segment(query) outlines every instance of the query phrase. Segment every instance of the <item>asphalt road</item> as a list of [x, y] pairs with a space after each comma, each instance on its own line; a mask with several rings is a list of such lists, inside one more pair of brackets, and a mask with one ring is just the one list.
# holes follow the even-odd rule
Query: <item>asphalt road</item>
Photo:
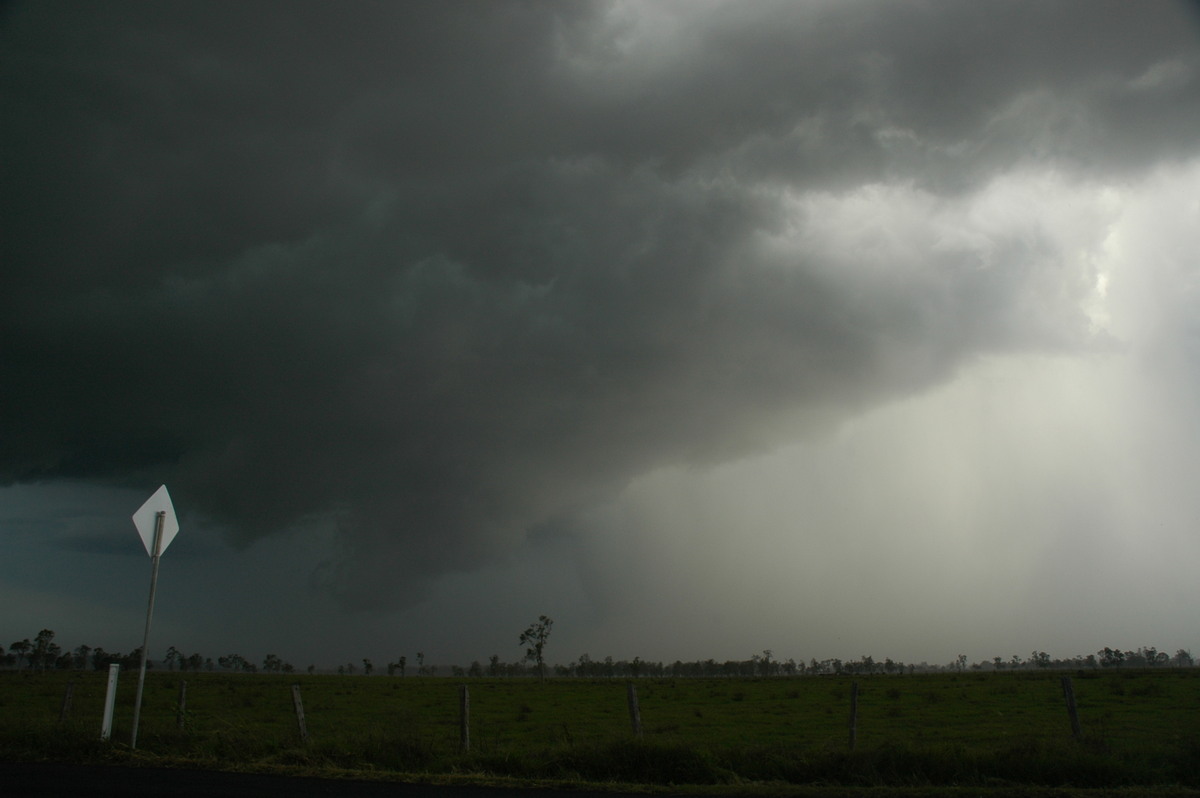
[[18, 763], [0, 763], [0, 794], [7, 798], [24, 798], [28, 796], [147, 796], [245, 798], [310, 798], [334, 796], [341, 798], [526, 798], [621, 798], [614, 793], [413, 784], [403, 783], [291, 777], [185, 769]]

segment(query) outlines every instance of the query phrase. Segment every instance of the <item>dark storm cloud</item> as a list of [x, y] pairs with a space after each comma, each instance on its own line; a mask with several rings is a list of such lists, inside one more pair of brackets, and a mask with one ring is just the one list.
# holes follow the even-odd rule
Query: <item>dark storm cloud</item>
[[979, 351], [1076, 346], [1087, 338], [1087, 318], [1031, 312], [1023, 300], [1038, 287], [1036, 265], [1056, 258], [1044, 240], [999, 240], [991, 269], [976, 268], [970, 253], [930, 255], [932, 282], [849, 281], [832, 254], [770, 245], [814, 224], [794, 196], [897, 180], [951, 195], [988, 181], [999, 167], [1026, 162], [1085, 175], [1098, 168], [1134, 170], [1193, 150], [1199, 89], [1195, 36], [1180, 5], [1123, 3], [638, 5], [438, 2], [395, 4], [25, 4], [4, 22], [3, 346], [0, 475], [6, 483], [74, 478], [145, 486], [167, 481], [180, 506], [198, 511], [244, 542], [307, 521], [338, 524], [345, 551], [320, 575], [351, 604], [384, 603], [398, 567], [415, 577], [475, 566], [656, 466], [719, 461], [768, 447], [851, 411], [935, 382]]

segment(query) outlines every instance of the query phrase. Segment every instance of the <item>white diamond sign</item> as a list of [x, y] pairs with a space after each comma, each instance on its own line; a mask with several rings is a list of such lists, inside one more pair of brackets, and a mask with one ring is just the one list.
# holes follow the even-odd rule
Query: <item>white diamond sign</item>
[[163, 485], [133, 514], [132, 519], [143, 541], [147, 553], [153, 556], [153, 542], [157, 516], [160, 511], [164, 513], [162, 536], [159, 548], [159, 554], [164, 552], [179, 530], [179, 526], [173, 506], [166, 487]]

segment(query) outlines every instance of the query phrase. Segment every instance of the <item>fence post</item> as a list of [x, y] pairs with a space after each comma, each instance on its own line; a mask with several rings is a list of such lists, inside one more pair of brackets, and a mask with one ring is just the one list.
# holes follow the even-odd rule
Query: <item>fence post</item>
[[75, 682], [72, 680], [68, 682], [60, 711], [59, 722], [61, 723], [65, 722], [71, 712]]
[[292, 684], [292, 691], [293, 701], [297, 719], [301, 741], [304, 745], [308, 743], [308, 735], [306, 727], [302, 702], [300, 688], [300, 684]]
[[469, 717], [470, 713], [469, 688], [465, 684], [460, 687], [460, 738], [461, 750], [466, 753], [470, 748]]
[[640, 739], [642, 736], [642, 726], [635, 684], [631, 681], [627, 683], [627, 700], [630, 716], [632, 728], [634, 736]]
[[1075, 700], [1072, 681], [1069, 676], [1062, 676], [1061, 682], [1072, 730], [1073, 737], [1077, 740], [1082, 740], [1083, 737]]
[[177, 713], [177, 730], [184, 730], [185, 721], [187, 681], [185, 680], [181, 682], [178, 700]]
[[858, 704], [858, 682], [853, 682], [851, 686], [850, 707], [849, 734], [849, 750], [854, 751], [856, 744], [856, 728]]

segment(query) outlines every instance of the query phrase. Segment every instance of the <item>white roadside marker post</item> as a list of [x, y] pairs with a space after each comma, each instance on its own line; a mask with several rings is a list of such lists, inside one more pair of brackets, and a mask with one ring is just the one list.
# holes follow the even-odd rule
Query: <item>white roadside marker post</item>
[[101, 731], [101, 739], [105, 741], [109, 740], [111, 735], [116, 693], [116, 689], [120, 667], [119, 663], [110, 663], [109, 667], [106, 692]]

